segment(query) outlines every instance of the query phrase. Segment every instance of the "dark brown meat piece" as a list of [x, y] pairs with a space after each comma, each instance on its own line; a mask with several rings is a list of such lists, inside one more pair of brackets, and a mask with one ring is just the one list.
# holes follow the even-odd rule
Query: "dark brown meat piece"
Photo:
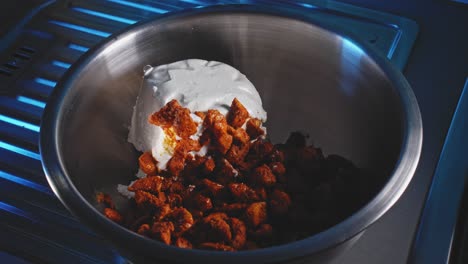
[[253, 181], [256, 185], [260, 186], [264, 186], [268, 187], [273, 186], [276, 182], [276, 178], [272, 171], [271, 170], [267, 165], [263, 164], [255, 169], [253, 175], [252, 174]]
[[273, 234], [273, 229], [272, 225], [268, 224], [261, 224], [257, 229], [252, 232], [249, 233], [249, 235], [257, 240], [264, 241], [270, 240], [272, 238]]
[[226, 154], [226, 158], [231, 164], [238, 165], [243, 163], [245, 158], [249, 151], [250, 146], [249, 143], [243, 143], [240, 145], [232, 144], [231, 147]]
[[150, 235], [154, 238], [168, 245], [172, 244], [171, 243], [171, 234], [174, 230], [174, 226], [172, 222], [154, 222], [151, 228]]
[[260, 200], [263, 200], [261, 201], [267, 200], [268, 197], [266, 189], [263, 187], [258, 187], [254, 189]]
[[300, 161], [305, 163], [312, 162], [318, 159], [322, 159], [323, 157], [321, 152], [320, 149], [316, 148], [312, 146], [308, 146], [303, 148], [299, 151], [299, 155], [298, 158]]
[[253, 241], [246, 241], [245, 248], [243, 249], [248, 250], [254, 250], [260, 248], [257, 243], [256, 243]]
[[283, 163], [281, 162], [272, 162], [274, 163], [270, 163], [269, 166], [272, 172], [277, 176], [282, 176], [286, 173], [286, 169]]
[[165, 202], [165, 198], [164, 193], [160, 193], [156, 196], [148, 192], [144, 191], [137, 190], [134, 197], [136, 204], [140, 206], [151, 205], [149, 206], [159, 207], [163, 206]]
[[217, 175], [216, 180], [222, 184], [227, 184], [234, 181], [236, 176], [238, 176], [238, 172], [237, 171], [229, 161], [225, 159], [221, 159], [216, 165], [217, 169], [216, 173]]
[[168, 188], [168, 189], [170, 193], [181, 194], [185, 193], [186, 189], [186, 188], [182, 182], [176, 181], [171, 181], [171, 183]]
[[215, 168], [215, 163], [214, 161], [211, 157], [207, 159], [206, 160], [203, 165], [203, 171], [205, 174], [209, 174], [213, 172]]
[[252, 202], [260, 200], [256, 192], [251, 188], [245, 184], [243, 183], [233, 183], [228, 185], [228, 187], [235, 200], [241, 202]]
[[271, 212], [275, 214], [286, 214], [288, 211], [291, 204], [291, 200], [289, 196], [286, 192], [279, 190], [274, 190], [270, 195], [270, 200], [269, 200]]
[[172, 175], [175, 177], [178, 177], [180, 173], [184, 168], [185, 167], [186, 153], [182, 153], [176, 152], [167, 163], [167, 171]]
[[253, 227], [257, 227], [259, 225], [263, 223], [267, 220], [267, 207], [266, 202], [258, 202], [250, 205], [246, 210], [246, 216], [247, 223]]
[[215, 182], [205, 178], [205, 179], [202, 180], [201, 183], [205, 188], [210, 195], [214, 197], [218, 197], [223, 191], [224, 190], [224, 186]]
[[188, 240], [186, 238], [180, 237], [179, 237], [174, 244], [176, 246], [180, 248], [192, 249], [193, 247], [192, 243]]
[[236, 218], [230, 218], [228, 222], [229, 222], [231, 228], [232, 236], [231, 245], [236, 249], [240, 249], [244, 247], [247, 237], [245, 224], [240, 220]]
[[132, 230], [137, 231], [141, 226], [142, 225], [150, 222], [151, 218], [152, 217], [148, 214], [134, 218], [136, 217], [134, 216], [131, 220], [127, 221], [130, 222], [125, 225], [127, 226]]
[[214, 207], [213, 206], [210, 198], [202, 195], [200, 194], [198, 194], [193, 197], [193, 201], [197, 209], [198, 209], [203, 212], [210, 210]]
[[304, 148], [306, 145], [306, 136], [300, 132], [292, 132], [288, 138], [286, 142], [286, 144], [288, 147], [299, 148]]
[[174, 193], [169, 193], [167, 196], [167, 200], [168, 204], [172, 207], [180, 207], [182, 205], [183, 199], [181, 196], [181, 195]]
[[154, 219], [155, 221], [159, 221], [166, 217], [172, 210], [169, 204], [163, 204], [162, 206], [158, 207], [154, 215]]
[[261, 161], [265, 159], [274, 151], [274, 147], [270, 142], [259, 140], [258, 140], [250, 144], [251, 145], [249, 151], [249, 153], [245, 159], [249, 159]]
[[193, 217], [192, 216], [190, 212], [186, 209], [182, 207], [175, 209], [168, 214], [166, 215], [165, 219], [174, 223], [175, 233], [180, 234], [186, 231], [190, 228], [191, 228], [194, 223]]
[[[110, 219], [140, 234], [179, 248], [195, 248], [226, 251], [245, 250], [271, 246], [303, 238], [333, 225], [343, 217], [353, 212], [355, 196], [350, 187], [361, 184], [365, 179], [356, 180], [358, 169], [348, 161], [338, 156], [324, 157], [320, 149], [313, 146], [306, 146], [306, 136], [293, 132], [285, 144], [274, 145], [265, 138], [261, 120], [249, 117], [248, 110], [235, 98], [226, 117], [216, 110], [195, 113], [204, 123], [194, 122], [190, 111], [174, 100], [149, 117], [149, 122], [162, 128], [166, 134], [165, 144], [175, 150], [165, 170], [159, 170], [151, 152], [145, 152], [138, 159], [139, 167], [148, 177], [135, 181], [128, 189], [135, 194], [124, 217], [117, 212], [109, 195], [96, 194], [96, 201], [105, 205], [104, 214]], [[203, 125], [203, 133], [197, 141], [190, 137], [198, 131], [198, 125]], [[193, 154], [200, 150], [202, 145], [207, 148], [207, 154], [203, 156]]]
[[211, 220], [212, 219], [219, 218], [225, 220], [227, 220], [229, 217], [228, 218], [227, 214], [220, 212], [215, 212], [217, 213], [212, 213], [205, 217], [204, 220], [207, 221]]
[[208, 217], [205, 217], [202, 221], [206, 228], [206, 238], [208, 239], [212, 242], [227, 242], [231, 241], [232, 237], [232, 235], [230, 227], [223, 217], [220, 216], [218, 217], [212, 215]]
[[269, 155], [267, 158], [268, 161], [275, 163], [275, 162], [279, 162], [283, 163], [285, 160], [285, 155], [283, 151], [283, 150], [278, 149], [278, 146], [275, 146], [273, 150]]
[[220, 212], [224, 212], [227, 214], [231, 216], [237, 216], [244, 212], [244, 210], [250, 205], [246, 203], [235, 203], [231, 204], [223, 203], [222, 205], [216, 208], [216, 210], [219, 210]]

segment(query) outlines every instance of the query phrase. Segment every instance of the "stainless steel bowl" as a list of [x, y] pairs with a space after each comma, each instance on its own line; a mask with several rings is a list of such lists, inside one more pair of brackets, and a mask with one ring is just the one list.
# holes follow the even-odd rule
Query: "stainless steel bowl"
[[[387, 211], [399, 198], [411, 180], [419, 159], [422, 142], [422, 124], [417, 102], [405, 78], [384, 58], [365, 45], [358, 45], [337, 29], [321, 26], [319, 22], [287, 13], [244, 6], [206, 8], [172, 14], [136, 25], [121, 33], [111, 37], [82, 57], [58, 84], [46, 107], [41, 128], [40, 148], [48, 181], [61, 201], [81, 220], [113, 243], [132, 260], [208, 263], [258, 263], [333, 257]], [[377, 193], [365, 206], [348, 218], [329, 229], [306, 239], [285, 245], [253, 251], [229, 253], [198, 250], [185, 250], [167, 246], [131, 232], [108, 220], [97, 210], [94, 199], [96, 191], [104, 191], [114, 194], [117, 183], [126, 184], [133, 179], [137, 166], [137, 153], [126, 140], [132, 111], [142, 79], [142, 69], [146, 64], [158, 65], [189, 58], [215, 60], [230, 64], [245, 74], [259, 91], [268, 114], [268, 130], [273, 141], [282, 142], [292, 130], [307, 131], [316, 145], [321, 146], [326, 153], [338, 153], [374, 173], [374, 177], [385, 183]], [[117, 202], [125, 206], [124, 198]]]

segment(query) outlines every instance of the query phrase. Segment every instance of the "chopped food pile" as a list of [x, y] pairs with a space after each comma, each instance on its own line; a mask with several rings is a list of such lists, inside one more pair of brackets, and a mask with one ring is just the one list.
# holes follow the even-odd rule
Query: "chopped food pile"
[[[226, 251], [249, 250], [277, 245], [308, 237], [337, 223], [361, 205], [362, 198], [357, 196], [353, 190], [360, 184], [359, 171], [352, 163], [337, 155], [324, 156], [320, 148], [306, 145], [307, 137], [294, 131], [285, 143], [273, 145], [266, 137], [261, 120], [250, 116], [243, 104], [235, 98], [225, 116], [214, 108], [204, 112], [198, 111], [193, 113], [187, 108], [182, 107], [177, 100], [172, 100], [148, 118], [150, 123], [163, 129], [172, 139], [173, 152], [164, 170], [158, 167], [158, 162], [149, 151], [142, 153], [138, 160], [140, 170], [144, 175], [120, 191], [130, 197], [131, 207], [124, 212], [115, 207], [109, 194], [97, 193], [97, 201], [105, 206], [104, 215], [113, 221], [141, 235], [178, 247]], [[202, 129], [200, 136], [195, 136], [200, 125]], [[206, 148], [204, 155], [198, 155], [201, 148]], [[193, 114], [200, 118], [194, 121]]]

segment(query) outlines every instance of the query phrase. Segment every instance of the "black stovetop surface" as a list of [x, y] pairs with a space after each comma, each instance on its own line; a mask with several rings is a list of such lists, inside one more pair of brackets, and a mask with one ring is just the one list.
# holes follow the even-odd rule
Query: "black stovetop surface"
[[[78, 0], [74, 1], [61, 1], [31, 15], [32, 20], [15, 34], [3, 35], [0, 44], [0, 64], [13, 61], [13, 65], [0, 67], [0, 148], [0, 245], [1, 249], [30, 260], [57, 263], [114, 263], [123, 261], [119, 255], [102, 239], [77, 222], [61, 205], [48, 187], [41, 169], [37, 146], [37, 138], [42, 110], [55, 83], [71, 64], [87, 49], [109, 34], [143, 18], [167, 11], [193, 7], [206, 3], [249, 2], [271, 4], [271, 1], [209, 1], [192, 0], [180, 1], [122, 0], [92, 1]], [[423, 151], [418, 169], [410, 186], [398, 203], [380, 220], [367, 231], [351, 250], [334, 263], [405, 263], [412, 252], [410, 263], [424, 263], [416, 252], [432, 252], [430, 263], [439, 263], [446, 247], [431, 243], [419, 243], [417, 234], [420, 217], [426, 198], [431, 201], [431, 196], [427, 194], [434, 174], [434, 183], [443, 182], [446, 177], [458, 174], [442, 161], [453, 160], [453, 155], [460, 155], [460, 149], [466, 149], [466, 141], [448, 132], [468, 71], [468, 10], [466, 6], [448, 1], [386, 1], [354, 0], [340, 1], [386, 12], [380, 13], [332, 1], [311, 0], [307, 1], [276, 1], [287, 8], [298, 8], [331, 23], [340, 23], [359, 37], [358, 41], [369, 41], [401, 68], [412, 86], [420, 105], [424, 127]], [[459, 104], [458, 122], [454, 122], [457, 131], [466, 131], [467, 108], [461, 108], [468, 96], [464, 96], [465, 100]], [[455, 239], [455, 247], [467, 239], [458, 234]], [[7, 27], [20, 24], [8, 15]], [[464, 225], [460, 224], [456, 233], [464, 235]], [[43, 0], [29, 0], [31, 8]], [[417, 29], [416, 22], [419, 26], [419, 35], [414, 43]], [[458, 172], [465, 170], [466, 177], [466, 166], [459, 166]], [[441, 223], [449, 226], [452, 222], [447, 219]], [[431, 211], [427, 203], [424, 212]], [[453, 255], [464, 250], [453, 250]], [[102, 17], [109, 13], [113, 17]], [[460, 217], [461, 224], [466, 218]], [[0, 34], [5, 32], [0, 26]], [[431, 190], [432, 195], [438, 192]]]

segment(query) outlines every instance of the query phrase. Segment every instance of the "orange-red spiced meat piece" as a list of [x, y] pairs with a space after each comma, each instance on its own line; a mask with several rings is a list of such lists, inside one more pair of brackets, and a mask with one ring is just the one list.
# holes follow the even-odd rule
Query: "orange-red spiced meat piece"
[[143, 224], [138, 228], [137, 233], [141, 235], [147, 236], [150, 230], [150, 226], [147, 224]]
[[225, 154], [229, 149], [233, 141], [233, 137], [227, 133], [228, 126], [227, 122], [223, 114], [222, 114], [217, 110], [209, 109], [203, 123], [205, 129], [211, 132], [212, 138], [216, 144], [216, 148], [220, 153]]
[[121, 214], [114, 209], [110, 208], [105, 208], [104, 211], [104, 215], [111, 220], [117, 223], [121, 224], [123, 219], [121, 215]]
[[171, 173], [171, 175], [175, 176], [175, 177], [179, 176], [180, 172], [184, 169], [185, 165], [185, 159], [186, 161], [185, 154], [186, 153], [180, 153], [176, 152], [168, 162], [167, 165], [167, 171]]
[[152, 175], [156, 174], [157, 172], [157, 165], [156, 167], [157, 162], [156, 161], [153, 157], [151, 153], [152, 152], [144, 152], [139, 158], [139, 166], [142, 171], [147, 174]]
[[153, 176], [151, 177], [147, 177], [139, 179], [133, 183], [133, 184], [128, 187], [128, 190], [134, 192], [138, 190], [142, 191], [153, 192], [158, 192], [162, 190], [164, 191], [164, 186], [165, 188], [167, 184], [164, 182], [168, 181], [164, 178], [159, 176]]
[[265, 132], [261, 127], [262, 122], [261, 121], [261, 120], [254, 118], [252, 118], [248, 120], [246, 124], [246, 131], [248, 135], [249, 135], [251, 139], [255, 139], [264, 134]]
[[240, 102], [237, 98], [234, 98], [227, 116], [227, 120], [230, 125], [236, 128], [241, 127], [245, 122], [249, 116], [249, 114], [247, 110]]
[[242, 128], [238, 128], [236, 129], [230, 126], [229, 126], [227, 131], [228, 131], [229, 134], [233, 136], [233, 144], [239, 144], [237, 145], [249, 143], [250, 139], [250, 138], [246, 131]]
[[115, 208], [115, 206], [112, 199], [110, 195], [106, 194], [100, 192], [96, 194], [96, 200], [97, 202], [105, 205], [110, 208]]
[[155, 125], [160, 126], [164, 128], [174, 127], [176, 134], [182, 138], [187, 138], [196, 133], [197, 131], [197, 124], [193, 120], [190, 115], [189, 109], [182, 107], [175, 98], [169, 102], [162, 108], [157, 112], [156, 112], [149, 117], [149, 122]]

